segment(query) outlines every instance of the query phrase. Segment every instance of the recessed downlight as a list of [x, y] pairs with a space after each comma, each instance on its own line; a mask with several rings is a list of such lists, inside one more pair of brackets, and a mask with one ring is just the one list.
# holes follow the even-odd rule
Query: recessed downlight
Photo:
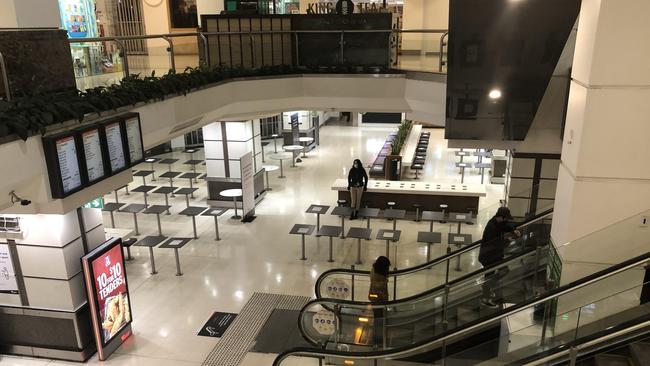
[[489, 93], [489, 97], [492, 99], [497, 99], [501, 98], [502, 94], [502, 92], [498, 89], [492, 89]]

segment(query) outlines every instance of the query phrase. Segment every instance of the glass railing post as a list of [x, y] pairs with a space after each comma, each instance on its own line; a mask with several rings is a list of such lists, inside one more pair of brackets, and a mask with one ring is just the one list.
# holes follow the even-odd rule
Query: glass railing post
[[251, 54], [251, 58], [252, 68], [255, 69], [256, 67], [256, 62], [255, 47], [255, 43], [254, 38], [252, 33], [249, 33], [250, 47]]
[[129, 65], [127, 51], [123, 42], [116, 38], [112, 40], [117, 44], [117, 45], [121, 52], [123, 61], [123, 69], [124, 77], [128, 77], [130, 74], [129, 69]]
[[208, 40], [207, 36], [203, 33], [198, 33], [199, 38], [203, 44], [204, 54], [204, 59], [203, 61], [206, 66], [210, 66], [210, 60], [209, 49]]
[[553, 300], [547, 300], [549, 301], [543, 303], [545, 307], [543, 316], [542, 325], [542, 331], [541, 335], [540, 344], [542, 346], [545, 344], [546, 336], [547, 329], [549, 321], [551, 306], [551, 301]]
[[577, 340], [578, 338], [578, 334], [580, 323], [581, 314], [582, 310], [583, 307], [581, 306], [578, 310], [578, 314], [577, 318], [575, 331], [574, 334], [574, 340]]
[[167, 36], [162, 36], [163, 39], [168, 42], [169, 46], [167, 49], [168, 53], [169, 51], [170, 61], [170, 70], [174, 70], [174, 72], [176, 71], [175, 62], [175, 56], [174, 49], [173, 40], [171, 37]]
[[353, 272], [351, 276], [351, 297], [352, 301], [355, 301], [355, 277], [354, 273], [355, 269], [355, 265], [351, 265], [351, 269]]

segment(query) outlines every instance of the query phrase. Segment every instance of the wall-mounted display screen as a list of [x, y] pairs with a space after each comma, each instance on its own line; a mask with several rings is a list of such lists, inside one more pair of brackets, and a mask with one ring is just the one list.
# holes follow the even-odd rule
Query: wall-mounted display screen
[[56, 149], [63, 193], [69, 193], [81, 187], [82, 183], [75, 140], [73, 136], [67, 136], [56, 140]]
[[104, 161], [103, 159], [100, 135], [98, 128], [82, 132], [81, 138], [83, 150], [85, 156], [86, 170], [89, 182], [94, 182], [105, 177]]
[[83, 267], [90, 308], [93, 313], [93, 326], [101, 361], [107, 357], [105, 353], [106, 346], [114, 340], [121, 342], [130, 334], [130, 330], [126, 330], [132, 320], [125, 262], [123, 257], [121, 239], [113, 238], [100, 246], [82, 258]]
[[18, 288], [15, 275], [11, 255], [10, 257], [9, 246], [6, 244], [0, 244], [0, 293], [9, 294], [18, 294]]
[[105, 131], [111, 170], [114, 173], [126, 168], [126, 162], [121, 126], [120, 122], [113, 122], [115, 123], [110, 123], [105, 126]]
[[129, 155], [132, 166], [143, 161], [144, 157], [144, 152], [140, 124], [139, 115], [128, 116], [125, 120], [127, 138], [129, 149]]

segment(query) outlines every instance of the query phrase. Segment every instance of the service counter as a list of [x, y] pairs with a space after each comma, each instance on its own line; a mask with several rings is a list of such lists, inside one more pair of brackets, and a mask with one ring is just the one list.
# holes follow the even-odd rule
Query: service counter
[[[431, 182], [421, 182], [374, 180], [370, 179], [368, 183], [367, 191], [363, 193], [361, 206], [382, 209], [387, 208], [387, 202], [392, 201], [396, 203], [395, 209], [413, 210], [413, 204], [421, 204], [421, 210], [440, 211], [440, 204], [448, 204], [447, 212], [465, 212], [470, 211], [477, 212], [479, 208], [479, 199], [486, 196], [486, 190], [484, 185], [458, 184], [446, 184]], [[344, 199], [350, 202], [350, 194], [347, 188], [347, 179], [337, 179], [333, 184], [331, 189], [338, 192], [338, 199]]]

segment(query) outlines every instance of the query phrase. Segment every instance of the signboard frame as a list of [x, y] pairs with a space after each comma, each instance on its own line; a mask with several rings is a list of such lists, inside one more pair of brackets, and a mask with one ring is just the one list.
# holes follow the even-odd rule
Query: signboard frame
[[[115, 117], [101, 122], [101, 131], [105, 144], [104, 144], [106, 151], [108, 159], [107, 160], [107, 164], [109, 168], [109, 175], [115, 175], [121, 172], [131, 168], [131, 164], [129, 158], [129, 149], [126, 134], [125, 122], [123, 118], [119, 117]], [[125, 162], [124, 167], [114, 170], [113, 171], [112, 167], [110, 163], [111, 156], [108, 147], [108, 137], [106, 131], [107, 127], [116, 123], [119, 124], [121, 139], [122, 151], [124, 155], [124, 160]]]
[[[140, 114], [135, 112], [131, 112], [119, 116], [122, 118], [123, 122], [124, 131], [127, 133], [123, 136], [126, 140], [126, 148], [125, 153], [127, 154], [129, 163], [132, 166], [142, 163], [145, 159], [145, 152], [143, 138], [141, 123]], [[139, 140], [141, 151], [141, 159], [134, 160], [130, 149], [129, 142], [129, 138], [127, 124], [127, 120], [133, 118], [137, 118], [138, 127], [139, 135]]]
[[[85, 163], [79, 153], [79, 148], [76, 136], [78, 132], [72, 131], [53, 135], [41, 138], [48, 172], [48, 176], [50, 184], [51, 192], [53, 198], [64, 198], [86, 188], [87, 178], [84, 172], [84, 162]], [[65, 138], [71, 138], [75, 141], [76, 156], [77, 164], [78, 164], [81, 181], [80, 186], [68, 192], [65, 192], [63, 186], [63, 178], [61, 172], [61, 167], [59, 161], [57, 147], [57, 142]]]
[[[75, 130], [76, 136], [75, 136], [77, 144], [77, 152], [81, 151], [83, 154], [78, 158], [81, 160], [82, 176], [86, 187], [94, 184], [113, 175], [111, 172], [108, 152], [106, 148], [107, 143], [105, 137], [102, 126], [98, 124], [86, 126]], [[102, 157], [102, 163], [104, 170], [104, 175], [98, 179], [90, 180], [87, 163], [85, 157], [85, 151], [83, 139], [83, 133], [95, 130], [98, 132], [100, 146], [100, 150]]]
[[[94, 337], [100, 361], [104, 361], [112, 353], [132, 334], [131, 325], [133, 321], [133, 316], [128, 285], [128, 276], [126, 270], [126, 265], [123, 253], [122, 242], [121, 238], [111, 238], [92, 251], [81, 258], [87, 296], [91, 314], [90, 314]], [[128, 302], [128, 307], [130, 318], [126, 324], [110, 339], [105, 342], [102, 327], [102, 321], [97, 300], [98, 291], [95, 285], [95, 276], [93, 267], [93, 263], [98, 260], [108, 252], [114, 249], [115, 247], [119, 247], [125, 290]]]

